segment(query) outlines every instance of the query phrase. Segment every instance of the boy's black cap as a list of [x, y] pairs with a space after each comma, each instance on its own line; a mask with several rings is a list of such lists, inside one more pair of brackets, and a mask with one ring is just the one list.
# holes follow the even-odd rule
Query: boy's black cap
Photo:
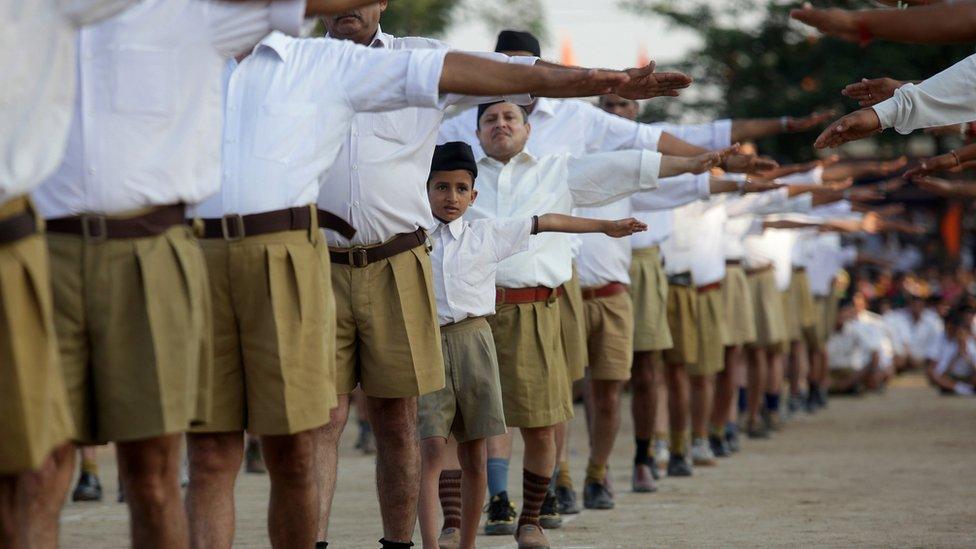
[[477, 165], [471, 148], [467, 143], [455, 141], [436, 146], [434, 152], [430, 169], [431, 173], [438, 171], [449, 171], [462, 169], [470, 172], [475, 179], [477, 178]]
[[496, 45], [495, 52], [512, 51], [524, 51], [532, 53], [536, 57], [541, 57], [541, 48], [538, 39], [530, 33], [525, 31], [507, 30], [503, 30], [498, 34]]

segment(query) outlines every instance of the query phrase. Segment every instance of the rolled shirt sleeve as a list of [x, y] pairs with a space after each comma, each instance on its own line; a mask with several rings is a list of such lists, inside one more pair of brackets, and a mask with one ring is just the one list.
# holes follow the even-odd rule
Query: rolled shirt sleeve
[[907, 134], [918, 129], [968, 122], [976, 120], [976, 55], [972, 55], [918, 84], [906, 84], [897, 89], [892, 97], [873, 106], [883, 129], [894, 128], [898, 133]]
[[[470, 96], [458, 94], [446, 94], [442, 103], [446, 106], [457, 106], [461, 108], [465, 108], [502, 100], [519, 105], [529, 105], [534, 100], [530, 94], [523, 94], [507, 96]], [[538, 60], [538, 57], [522, 56], [511, 56], [494, 52], [474, 52], [453, 50], [457, 53], [479, 57], [498, 62], [529, 66], [534, 66]]]
[[658, 123], [650, 125], [662, 132], [667, 133], [690, 144], [711, 150], [725, 148], [731, 146], [732, 119], [721, 119], [712, 122], [697, 124], [680, 124]]
[[358, 112], [377, 112], [409, 107], [443, 108], [443, 96], [439, 92], [439, 84], [447, 51], [426, 49], [398, 50], [372, 49], [354, 45], [354, 50], [341, 61], [338, 77], [343, 84], [349, 104]]
[[656, 151], [661, 133], [654, 125], [642, 124], [607, 112], [593, 105], [584, 102], [577, 113], [584, 125], [588, 150], [615, 151], [634, 149], [640, 149]]
[[662, 155], [656, 152], [644, 150], [630, 150], [590, 154], [577, 157], [568, 156], [568, 180], [574, 206], [597, 206], [607, 204], [634, 192], [657, 189]]
[[633, 209], [637, 211], [655, 211], [672, 209], [697, 200], [710, 198], [710, 176], [706, 173], [697, 175], [693, 174], [683, 174], [679, 176], [660, 179], [658, 188], [652, 191], [636, 193], [630, 196]]
[[726, 215], [730, 218], [753, 214], [759, 215], [774, 213], [785, 209], [789, 199], [788, 189], [781, 188], [759, 193], [751, 193], [726, 202]]

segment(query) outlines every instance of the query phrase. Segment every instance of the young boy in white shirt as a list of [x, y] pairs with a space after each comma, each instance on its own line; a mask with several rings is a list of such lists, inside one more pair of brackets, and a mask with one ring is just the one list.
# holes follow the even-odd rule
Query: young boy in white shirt
[[[484, 317], [494, 313], [496, 295], [495, 278], [498, 261], [528, 249], [529, 236], [541, 232], [603, 233], [613, 237], [623, 237], [646, 229], [646, 225], [632, 218], [614, 221], [587, 219], [557, 214], [511, 219], [485, 219], [468, 222], [462, 216], [477, 197], [475, 186], [477, 167], [470, 145], [453, 141], [436, 147], [427, 188], [433, 215], [440, 223], [431, 234], [433, 278], [447, 383], [444, 389], [420, 397], [418, 426], [422, 444], [422, 473], [419, 517], [425, 546], [456, 547], [473, 547], [486, 490], [486, 439], [506, 432], [497, 360], [492, 332]], [[441, 493], [445, 519], [443, 529], [437, 529], [437, 503], [438, 489]], [[458, 443], [456, 457], [448, 449], [448, 438], [453, 435]]]

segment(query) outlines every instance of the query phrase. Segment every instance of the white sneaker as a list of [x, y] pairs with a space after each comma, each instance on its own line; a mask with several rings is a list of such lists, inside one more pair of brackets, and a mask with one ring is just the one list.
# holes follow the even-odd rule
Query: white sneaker
[[667, 440], [659, 439], [654, 442], [653, 454], [655, 463], [659, 469], [663, 469], [667, 467], [667, 464], [670, 460], [670, 453]]
[[705, 438], [695, 438], [692, 444], [691, 453], [692, 461], [695, 466], [711, 466], [716, 464], [716, 458], [710, 447], [709, 441]]

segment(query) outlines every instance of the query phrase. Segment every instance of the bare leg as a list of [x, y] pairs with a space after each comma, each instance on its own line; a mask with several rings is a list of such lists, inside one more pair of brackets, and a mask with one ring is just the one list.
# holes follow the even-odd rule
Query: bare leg
[[229, 548], [233, 545], [235, 525], [234, 486], [243, 457], [244, 437], [242, 432], [223, 432], [225, 433], [187, 434], [190, 482], [186, 494], [186, 504], [189, 521], [191, 546], [198, 549]]
[[767, 362], [767, 353], [765, 348], [749, 348], [749, 354], [751, 358], [748, 365], [747, 380], [747, 396], [748, 422], [751, 427], [756, 424], [763, 401], [763, 396], [766, 391], [768, 367]]
[[384, 529], [384, 540], [409, 543], [416, 522], [417, 506], [419, 495], [420, 473], [420, 455], [416, 432], [417, 398], [386, 399], [367, 396], [367, 407], [377, 442], [377, 489]]
[[713, 428], [722, 429], [730, 419], [733, 409], [733, 405], [737, 388], [735, 381], [741, 361], [742, 346], [731, 346], [725, 348], [725, 368], [715, 376], [715, 391], [714, 404], [711, 415], [711, 424]]
[[[26, 533], [29, 537], [29, 541], [21, 538], [27, 547], [40, 548], [54, 548], [58, 546], [59, 524], [59, 515], [70, 484], [74, 468], [75, 446], [71, 443], [66, 443], [54, 449], [50, 455], [38, 470], [21, 474], [14, 478], [16, 487], [13, 494], [17, 501], [14, 512], [18, 519], [14, 526], [20, 532], [12, 538], [14, 539]], [[5, 527], [0, 525], [0, 538], [6, 538]], [[10, 547], [17, 547], [16, 543]], [[7, 499], [6, 495], [0, 497]]]
[[611, 380], [599, 380], [591, 379], [590, 384], [593, 403], [593, 415], [590, 460], [595, 465], [606, 466], [611, 454], [620, 422], [620, 393], [623, 385], [623, 381]]
[[[689, 377], [683, 364], [667, 364], [666, 369], [666, 378], [668, 390], [668, 411], [671, 435], [673, 440], [677, 437], [684, 437], [688, 427], [689, 405]], [[684, 448], [672, 448], [672, 452], [683, 454], [688, 450]]]
[[317, 540], [322, 541], [327, 541], [329, 518], [337, 479], [338, 449], [340, 438], [348, 417], [349, 407], [349, 395], [338, 395], [338, 405], [330, 411], [330, 423], [323, 427], [322, 437], [316, 449], [317, 454], [316, 461], [317, 479], [320, 491], [320, 517], [318, 523]]
[[462, 492], [461, 549], [474, 549], [480, 520], [482, 505], [485, 499], [487, 478], [486, 462], [487, 456], [485, 439], [478, 439], [459, 444], [456, 453], [462, 472]]
[[520, 432], [525, 446], [525, 452], [523, 460], [523, 468], [539, 476], [548, 477], [551, 473], [555, 465], [555, 451], [554, 428], [550, 427], [528, 428], [521, 428]]
[[690, 396], [691, 410], [692, 433], [694, 438], [702, 438], [707, 437], [708, 431], [708, 421], [710, 417], [714, 396], [714, 375], [708, 375], [704, 376], [692, 375], [689, 376], [691, 388]]
[[767, 385], [766, 392], [770, 394], [781, 394], [782, 388], [784, 373], [784, 354], [775, 349], [768, 352], [768, 364]]
[[[439, 479], [444, 466], [444, 458], [447, 452], [447, 440], [440, 437], [432, 437], [421, 440], [421, 457], [422, 461], [418, 513], [423, 547], [436, 549], [438, 545], [438, 539], [441, 529], [439, 523], [440, 514], [439, 487]], [[462, 480], [462, 491], [464, 485]]]
[[269, 532], [272, 546], [277, 548], [312, 547], [316, 540], [316, 531], [320, 515], [320, 492], [316, 474], [316, 464], [317, 445], [321, 444], [324, 436], [324, 428], [320, 427], [289, 435], [262, 436], [262, 449], [271, 484], [270, 502], [268, 512]]
[[171, 549], [189, 547], [187, 517], [181, 496], [179, 483], [182, 434], [172, 434], [145, 440], [116, 443], [119, 470], [125, 491], [130, 517], [131, 546], [141, 548], [162, 548]]
[[631, 383], [632, 397], [631, 406], [635, 435], [637, 439], [651, 439], [654, 434], [654, 428], [657, 404], [657, 389], [656, 385], [657, 379], [653, 352], [639, 352], [634, 354]]
[[655, 434], [666, 436], [669, 430], [670, 421], [669, 418], [669, 390], [668, 385], [665, 379], [665, 367], [661, 358], [656, 358], [654, 367], [656, 380], [655, 388], [657, 399], [656, 407], [654, 415], [654, 428]]

